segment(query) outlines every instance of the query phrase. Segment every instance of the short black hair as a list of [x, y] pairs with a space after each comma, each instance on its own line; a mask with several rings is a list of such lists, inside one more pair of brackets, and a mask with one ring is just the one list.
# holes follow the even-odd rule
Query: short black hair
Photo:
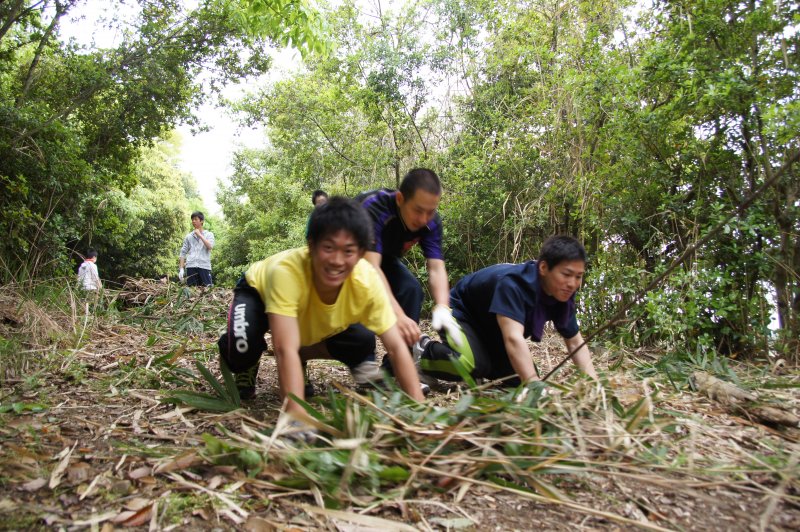
[[553, 268], [561, 262], [579, 260], [586, 264], [588, 261], [588, 257], [584, 247], [578, 240], [571, 236], [565, 235], [556, 235], [546, 239], [542, 246], [539, 256], [539, 261], [546, 262], [549, 268]]
[[194, 219], [196, 217], [200, 219], [202, 221], [204, 221], [204, 216], [203, 212], [199, 211], [196, 211], [191, 214], [190, 219]]
[[421, 189], [437, 196], [442, 194], [441, 182], [437, 174], [432, 170], [424, 168], [416, 168], [409, 171], [402, 180], [399, 190], [405, 200], [411, 199], [417, 190]]
[[93, 249], [89, 249], [86, 253], [85, 258], [89, 259], [91, 258], [95, 258], [98, 256], [98, 252], [97, 251]]
[[313, 205], [317, 206], [316, 205], [316, 201], [319, 197], [323, 197], [328, 198], [328, 193], [322, 190], [318, 189], [313, 191], [311, 199]]
[[354, 200], [340, 196], [332, 196], [328, 202], [314, 209], [311, 215], [309, 223], [307, 237], [309, 244], [319, 241], [342, 230], [351, 233], [360, 249], [366, 249], [371, 245], [373, 236], [372, 225], [365, 210], [360, 203]]

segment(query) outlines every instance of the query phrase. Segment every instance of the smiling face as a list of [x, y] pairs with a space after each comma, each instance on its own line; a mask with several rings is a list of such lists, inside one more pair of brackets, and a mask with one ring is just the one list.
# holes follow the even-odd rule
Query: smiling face
[[334, 301], [341, 287], [354, 268], [358, 261], [364, 254], [365, 250], [358, 247], [357, 241], [349, 231], [342, 230], [325, 236], [318, 242], [310, 242], [309, 247], [312, 264], [312, 272], [314, 284], [321, 299], [326, 303], [332, 303], [331, 297]]
[[539, 261], [538, 265], [539, 271], [539, 277], [542, 289], [546, 294], [552, 296], [558, 301], [565, 302], [577, 291], [581, 284], [585, 271], [585, 264], [582, 260], [560, 261], [556, 266], [552, 268], [544, 261]]
[[411, 231], [416, 231], [421, 229], [429, 223], [435, 216], [441, 196], [426, 191], [421, 189], [416, 190], [411, 198], [405, 198], [401, 192], [397, 193], [396, 199], [400, 215], [406, 227]]

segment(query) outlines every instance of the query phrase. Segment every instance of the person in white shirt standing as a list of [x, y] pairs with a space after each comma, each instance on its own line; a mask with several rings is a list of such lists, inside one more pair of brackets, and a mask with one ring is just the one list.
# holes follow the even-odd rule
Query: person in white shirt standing
[[216, 241], [212, 232], [203, 229], [204, 221], [204, 214], [199, 211], [191, 213], [191, 219], [194, 230], [185, 237], [180, 252], [180, 262], [179, 277], [181, 281], [185, 280], [188, 286], [212, 286], [210, 255]]
[[77, 276], [80, 287], [87, 291], [90, 290], [94, 291], [100, 289], [102, 286], [96, 262], [98, 254], [96, 250], [91, 249], [87, 251], [84, 261], [79, 267]]

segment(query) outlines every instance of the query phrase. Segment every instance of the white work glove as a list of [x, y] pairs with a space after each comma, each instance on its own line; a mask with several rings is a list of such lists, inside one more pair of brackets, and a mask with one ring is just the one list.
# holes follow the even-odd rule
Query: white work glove
[[180, 267], [178, 275], [180, 281], [183, 282], [185, 274], [185, 269]]
[[445, 330], [447, 334], [447, 338], [455, 344], [455, 347], [463, 347], [463, 331], [457, 322], [453, 317], [450, 309], [444, 305], [436, 304], [432, 313], [432, 327], [438, 331]]

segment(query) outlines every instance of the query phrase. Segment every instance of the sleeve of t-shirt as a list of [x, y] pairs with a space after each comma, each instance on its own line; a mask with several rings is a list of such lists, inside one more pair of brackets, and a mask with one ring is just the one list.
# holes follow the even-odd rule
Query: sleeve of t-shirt
[[522, 324], [525, 324], [525, 298], [521, 289], [510, 278], [503, 278], [497, 281], [488, 312], [495, 314], [504, 316]]
[[212, 248], [215, 244], [215, 238], [213, 232], [207, 230], [206, 239], [211, 244]]
[[374, 268], [370, 268], [367, 285], [364, 290], [369, 294], [362, 325], [371, 331], [378, 335], [382, 335], [395, 324], [397, 320], [384, 287]]
[[374, 242], [367, 249], [383, 255], [382, 231], [386, 220], [389, 214], [384, 205], [380, 200], [381, 198], [377, 195], [366, 200], [363, 204], [372, 223], [373, 227]]
[[293, 268], [287, 264], [278, 264], [264, 272], [267, 278], [263, 281], [267, 291], [265, 305], [267, 312], [284, 316], [297, 318], [299, 315], [301, 299], [304, 293], [305, 279]]
[[441, 221], [437, 216], [435, 225], [431, 231], [422, 237], [420, 244], [423, 254], [426, 259], [438, 259], [443, 260], [444, 258], [442, 250], [442, 226]]

